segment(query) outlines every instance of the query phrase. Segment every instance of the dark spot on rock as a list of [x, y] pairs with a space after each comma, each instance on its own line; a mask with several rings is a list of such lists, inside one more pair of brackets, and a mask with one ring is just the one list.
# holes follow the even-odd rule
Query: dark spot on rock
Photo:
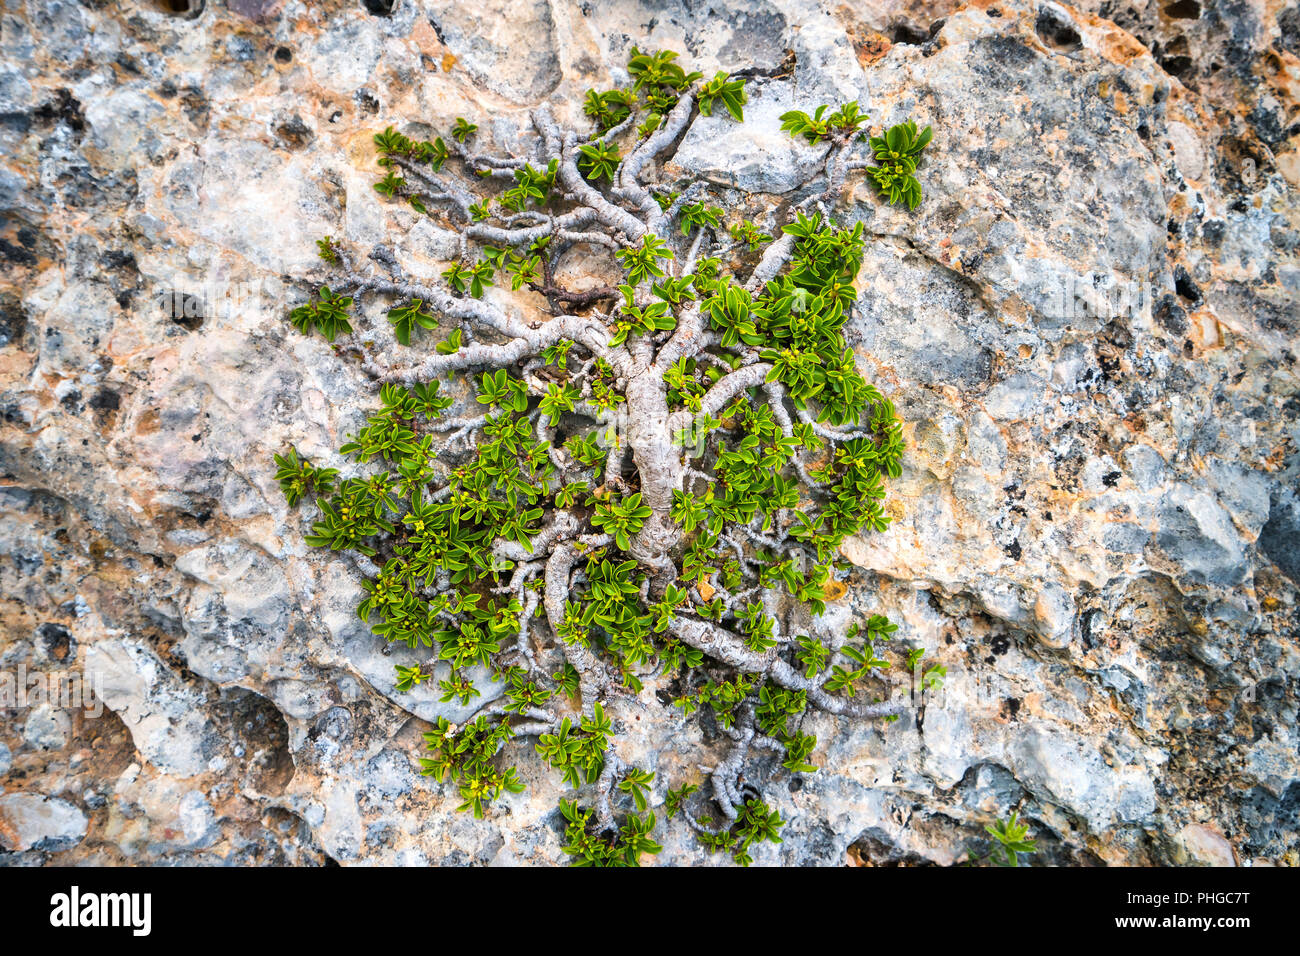
[[789, 781], [788, 788], [791, 793], [796, 793], [803, 789], [804, 783], [802, 777], [794, 776]]
[[290, 150], [298, 150], [307, 147], [314, 139], [314, 133], [296, 113], [288, 119], [278, 124], [275, 128], [275, 134]]
[[1123, 320], [1117, 318], [1104, 325], [1099, 333], [1094, 347], [1103, 376], [1108, 380], [1115, 380], [1122, 371], [1122, 356], [1132, 347], [1133, 339], [1131, 331]]
[[21, 301], [15, 294], [7, 292], [0, 296], [0, 348], [13, 344], [21, 346], [27, 331], [27, 321], [26, 314]]
[[1275, 150], [1289, 136], [1289, 128], [1283, 123], [1284, 115], [1275, 109], [1260, 103], [1253, 108], [1247, 117], [1259, 139]]
[[1176, 291], [1180, 297], [1192, 303], [1199, 303], [1203, 297], [1200, 289], [1183, 266], [1179, 264], [1174, 271]]
[[1201, 227], [1201, 234], [1207, 244], [1216, 247], [1222, 243], [1225, 234], [1226, 224], [1223, 220], [1210, 220], [1203, 223]]
[[201, 89], [191, 85], [185, 91], [180, 101], [188, 119], [196, 126], [206, 126], [210, 115], [210, 107], [208, 99]]
[[177, 291], [167, 291], [158, 300], [164, 317], [189, 331], [196, 331], [203, 326], [205, 318], [204, 302], [200, 296]]
[[0, 125], [19, 134], [23, 134], [27, 133], [31, 126], [31, 118], [27, 113], [19, 111], [12, 111], [8, 112], [0, 113]]
[[1176, 54], [1174, 55], [1163, 55], [1158, 58], [1161, 67], [1170, 75], [1187, 82], [1193, 66], [1193, 59], [1188, 55]]
[[1121, 472], [1117, 471], [1113, 471], [1106, 474], [1102, 477], [1102, 482], [1104, 486], [1112, 488], [1116, 486], [1121, 476]]
[[53, 98], [35, 109], [32, 114], [32, 120], [37, 127], [48, 128], [61, 123], [74, 133], [82, 133], [85, 128], [85, 120], [81, 105], [72, 95], [68, 89], [61, 88], [54, 91]]
[[1294, 492], [1285, 490], [1275, 493], [1272, 499], [1269, 517], [1258, 538], [1259, 547], [1287, 577], [1300, 585], [1300, 502]]
[[1019, 561], [1022, 555], [1022, 548], [1017, 538], [1002, 548], [1007, 555], [1011, 557], [1013, 561]]
[[136, 266], [136, 260], [134, 254], [129, 250], [107, 250], [100, 257], [100, 265], [107, 269], [127, 269], [134, 270]]
[[1173, 19], [1185, 19], [1192, 20], [1199, 19], [1201, 14], [1201, 6], [1197, 0], [1175, 0], [1175, 2], [1167, 4], [1164, 8], [1165, 14]]
[[978, 40], [972, 45], [977, 48], [978, 64], [974, 68], [985, 78], [990, 89], [1008, 91], [1016, 88], [1023, 80], [1024, 73], [1036, 62], [1036, 56], [1024, 42], [1010, 36], [996, 35]]
[[371, 16], [387, 17], [391, 16], [396, 6], [397, 0], [362, 0], [362, 6]]
[[58, 661], [65, 661], [75, 656], [76, 642], [68, 628], [56, 623], [48, 622], [38, 626], [36, 633], [42, 651], [47, 658]]
[[99, 390], [91, 399], [89, 403], [89, 407], [98, 411], [117, 411], [120, 406], [120, 397], [119, 393], [111, 389], [104, 388]]
[[1300, 829], [1300, 783], [1291, 783], [1280, 798], [1263, 787], [1254, 787], [1241, 805], [1241, 818], [1248, 835], [1242, 846], [1242, 851], [1253, 857], [1279, 857], [1295, 848], [1295, 832]]
[[295, 768], [289, 748], [289, 732], [286, 720], [271, 700], [254, 692], [236, 692], [233, 696], [219, 705], [222, 716], [222, 726], [228, 728], [243, 747], [243, 762], [236, 765], [247, 787], [261, 793], [277, 796], [284, 792], [295, 773]]
[[930, 37], [929, 31], [921, 27], [912, 21], [905, 18], [898, 18], [893, 21], [889, 28], [889, 38], [893, 44], [920, 45], [928, 41]]
[[1082, 644], [1086, 650], [1092, 649], [1095, 645], [1095, 638], [1093, 630], [1093, 621], [1095, 617], [1100, 615], [1100, 611], [1089, 611], [1080, 615], [1079, 619], [1080, 625], [1080, 635]]
[[1280, 34], [1276, 45], [1300, 57], [1300, 5], [1289, 7], [1277, 16], [1277, 23]]
[[[1215, 169], [1226, 188], [1232, 191], [1249, 194], [1257, 192], [1263, 185], [1265, 180], [1275, 169], [1269, 151], [1253, 138], [1248, 139], [1234, 136], [1225, 136], [1218, 141]], [[1241, 202], [1240, 210], [1233, 204], [1234, 211], [1249, 212], [1250, 206], [1238, 198], [1237, 202]]]
[[1013, 720], [1017, 718], [1018, 713], [1021, 708], [1022, 703], [1019, 698], [1013, 698], [1009, 697], [1004, 699], [1001, 704], [1000, 711], [1003, 717], [1009, 720]]
[[1045, 7], [1040, 9], [1035, 24], [1035, 31], [1044, 44], [1055, 49], [1068, 52], [1082, 49], [1082, 38], [1071, 22], [1058, 12], [1050, 8]]
[[281, 46], [276, 48], [274, 55], [274, 59], [280, 63], [288, 63], [292, 61], [293, 56], [292, 51], [287, 47]]
[[1174, 296], [1167, 294], [1160, 299], [1155, 308], [1155, 317], [1160, 326], [1172, 334], [1180, 336], [1187, 331], [1186, 311], [1176, 303]]
[[378, 112], [380, 105], [379, 101], [376, 95], [370, 91], [365, 89], [359, 89], [354, 95], [355, 100], [363, 113], [374, 114]]
[[993, 654], [997, 656], [1002, 656], [1010, 649], [1010, 639], [1005, 635], [996, 635], [990, 642], [990, 646]]
[[195, 19], [201, 15], [205, 7], [205, 0], [154, 0], [156, 6], [163, 12], [173, 16], [185, 19]]

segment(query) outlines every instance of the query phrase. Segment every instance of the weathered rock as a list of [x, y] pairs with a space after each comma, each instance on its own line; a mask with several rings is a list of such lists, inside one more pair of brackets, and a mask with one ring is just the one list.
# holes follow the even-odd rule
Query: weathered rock
[[780, 116], [803, 102], [796, 99], [796, 85], [791, 81], [776, 80], [754, 85], [748, 92], [750, 101], [745, 108], [746, 122], [737, 125], [724, 110], [718, 109], [712, 117], [700, 117], [691, 126], [669, 168], [679, 167], [682, 174], [750, 192], [786, 193], [806, 182], [824, 160], [828, 146], [793, 141], [781, 128]]
[[0, 844], [8, 851], [25, 851], [33, 848], [54, 852], [68, 849], [80, 842], [86, 833], [88, 822], [84, 813], [67, 801], [30, 792], [0, 794]]
[[[711, 200], [768, 228], [822, 154], [779, 133], [779, 113], [860, 97], [873, 129], [911, 117], [937, 132], [920, 172], [926, 199], [915, 213], [888, 207], [853, 173], [846, 219], [863, 221], [869, 244], [847, 333], [863, 370], [899, 407], [910, 448], [889, 499], [891, 529], [845, 542], [849, 590], [819, 627], [829, 634], [877, 610], [899, 623], [898, 641], [948, 669], [942, 688], [888, 727], [810, 716], [820, 772], [794, 776], [758, 759], [752, 775], [789, 823], [783, 844], [758, 848], [757, 863], [954, 862], [983, 840], [983, 824], [1016, 808], [1055, 863], [1298, 862], [1300, 766], [1296, 745], [1300, 555], [1295, 294], [1300, 293], [1295, 28], [1294, 9], [1236, 4], [1173, 17], [1164, 5], [922, 2], [509, 3], [425, 13], [413, 4], [237, 2], [188, 17], [68, 1], [8, 8], [0, 38], [0, 137], [8, 162], [0, 174], [0, 468], [0, 670], [97, 672], [105, 712], [29, 706], [0, 720], [0, 844], [21, 862], [557, 863], [559, 781], [520, 743], [514, 751], [525, 787], [480, 822], [456, 813], [457, 793], [417, 773], [425, 721], [467, 716], [427, 684], [412, 696], [394, 691], [392, 664], [416, 659], [375, 639], [355, 616], [359, 575], [347, 561], [303, 545], [310, 518], [285, 506], [270, 457], [288, 445], [326, 462], [375, 401], [348, 357], [290, 331], [283, 314], [305, 295], [319, 236], [390, 246], [415, 275], [434, 278], [458, 250], [446, 224], [385, 203], [373, 190], [373, 131], [417, 122], [439, 133], [464, 114], [503, 149], [529, 145], [528, 109], [551, 97], [578, 123], [582, 93], [622, 81], [629, 47], [679, 49], [689, 70], [753, 70], [744, 126], [720, 116], [695, 120], [670, 166], [719, 185]], [[652, 805], [722, 752], [715, 727], [661, 707], [655, 679], [639, 697], [611, 703], [623, 758], [656, 773]], [[661, 863], [711, 862], [686, 828], [668, 826]], [[740, 210], [732, 186], [786, 194]]]
[[130, 731], [137, 750], [159, 770], [179, 778], [194, 776], [206, 768], [205, 741], [215, 732], [203, 710], [208, 695], [187, 686], [166, 664], [147, 648], [121, 640], [108, 639], [95, 643], [87, 653], [87, 671], [96, 675], [105, 706], [119, 715]]
[[1190, 824], [1182, 829], [1179, 834], [1179, 841], [1190, 862], [1195, 865], [1205, 866], [1228, 867], [1237, 866], [1237, 861], [1231, 844], [1218, 830], [1204, 825]]

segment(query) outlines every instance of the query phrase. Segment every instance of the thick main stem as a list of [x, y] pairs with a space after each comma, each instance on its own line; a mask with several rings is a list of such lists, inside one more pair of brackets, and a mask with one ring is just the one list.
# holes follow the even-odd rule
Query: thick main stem
[[684, 471], [680, 448], [674, 443], [670, 430], [670, 416], [662, 373], [656, 364], [640, 368], [629, 380], [626, 391], [628, 411], [628, 441], [641, 481], [642, 503], [653, 511], [632, 541], [629, 553], [639, 564], [651, 569], [656, 580], [675, 577], [675, 566], [668, 552], [680, 541], [680, 530], [670, 516], [674, 490], [681, 490]]

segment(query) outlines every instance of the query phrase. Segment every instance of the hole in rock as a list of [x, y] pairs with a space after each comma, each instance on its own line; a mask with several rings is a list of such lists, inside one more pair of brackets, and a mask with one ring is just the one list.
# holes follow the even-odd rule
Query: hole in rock
[[897, 19], [891, 24], [889, 36], [891, 41], [896, 44], [919, 45], [926, 43], [930, 38], [930, 31], [906, 19]]
[[1172, 19], [1199, 19], [1201, 14], [1201, 4], [1195, 0], [1176, 0], [1176, 2], [1166, 5], [1163, 12]]
[[1035, 24], [1035, 32], [1046, 45], [1064, 51], [1073, 51], [1082, 48], [1082, 39], [1075, 27], [1059, 13], [1048, 8], [1044, 8], [1039, 11]]
[[203, 12], [205, 5], [205, 0], [155, 0], [155, 4], [161, 11], [170, 15], [187, 19], [195, 19]]

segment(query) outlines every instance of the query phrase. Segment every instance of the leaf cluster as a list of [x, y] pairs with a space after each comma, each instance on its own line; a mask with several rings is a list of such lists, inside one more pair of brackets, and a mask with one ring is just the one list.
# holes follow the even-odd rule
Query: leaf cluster
[[461, 811], [471, 810], [476, 818], [484, 818], [486, 805], [504, 792], [517, 793], [523, 791], [524, 785], [518, 780], [516, 767], [498, 768], [494, 759], [501, 748], [513, 736], [507, 720], [493, 722], [484, 716], [459, 729], [452, 726], [445, 717], [439, 717], [433, 730], [423, 734], [427, 749], [433, 756], [421, 759], [422, 775], [441, 780], [449, 779], [457, 787], [463, 802], [457, 809]]
[[333, 342], [339, 334], [349, 334], [353, 331], [348, 313], [353, 303], [353, 298], [331, 292], [328, 286], [320, 286], [316, 297], [292, 310], [289, 317], [292, 326], [305, 335], [310, 335], [314, 331], [319, 331], [328, 341]]
[[851, 138], [869, 119], [862, 113], [857, 102], [846, 102], [827, 116], [828, 105], [820, 105], [811, 116], [801, 110], [791, 110], [781, 115], [781, 129], [795, 137], [801, 136], [814, 145], [827, 138], [837, 136], [842, 139]]
[[306, 494], [327, 495], [332, 491], [334, 482], [338, 475], [338, 470], [331, 468], [320, 468], [304, 458], [299, 458], [295, 448], [290, 447], [285, 455], [276, 454], [274, 458], [277, 469], [274, 478], [280, 485], [290, 506], [295, 506]]
[[780, 813], [758, 798], [749, 798], [741, 807], [737, 819], [731, 827], [715, 834], [700, 834], [701, 842], [712, 852], [729, 852], [741, 866], [749, 866], [754, 860], [749, 851], [754, 844], [766, 841], [774, 843], [781, 843], [780, 831], [784, 825]]
[[870, 143], [877, 165], [867, 169], [867, 175], [891, 204], [906, 204], [909, 209], [914, 209], [921, 203], [922, 191], [915, 173], [925, 146], [932, 140], [932, 128], [928, 126], [918, 132], [915, 122], [910, 119], [903, 123], [890, 127], [883, 136], [872, 137]]
[[642, 854], [659, 854], [663, 847], [650, 836], [656, 824], [655, 813], [628, 813], [621, 827], [604, 834], [595, 833], [591, 824], [594, 809], [578, 807], [577, 802], [561, 799], [560, 812], [566, 822], [564, 852], [571, 857], [571, 864], [575, 866], [638, 866]]

